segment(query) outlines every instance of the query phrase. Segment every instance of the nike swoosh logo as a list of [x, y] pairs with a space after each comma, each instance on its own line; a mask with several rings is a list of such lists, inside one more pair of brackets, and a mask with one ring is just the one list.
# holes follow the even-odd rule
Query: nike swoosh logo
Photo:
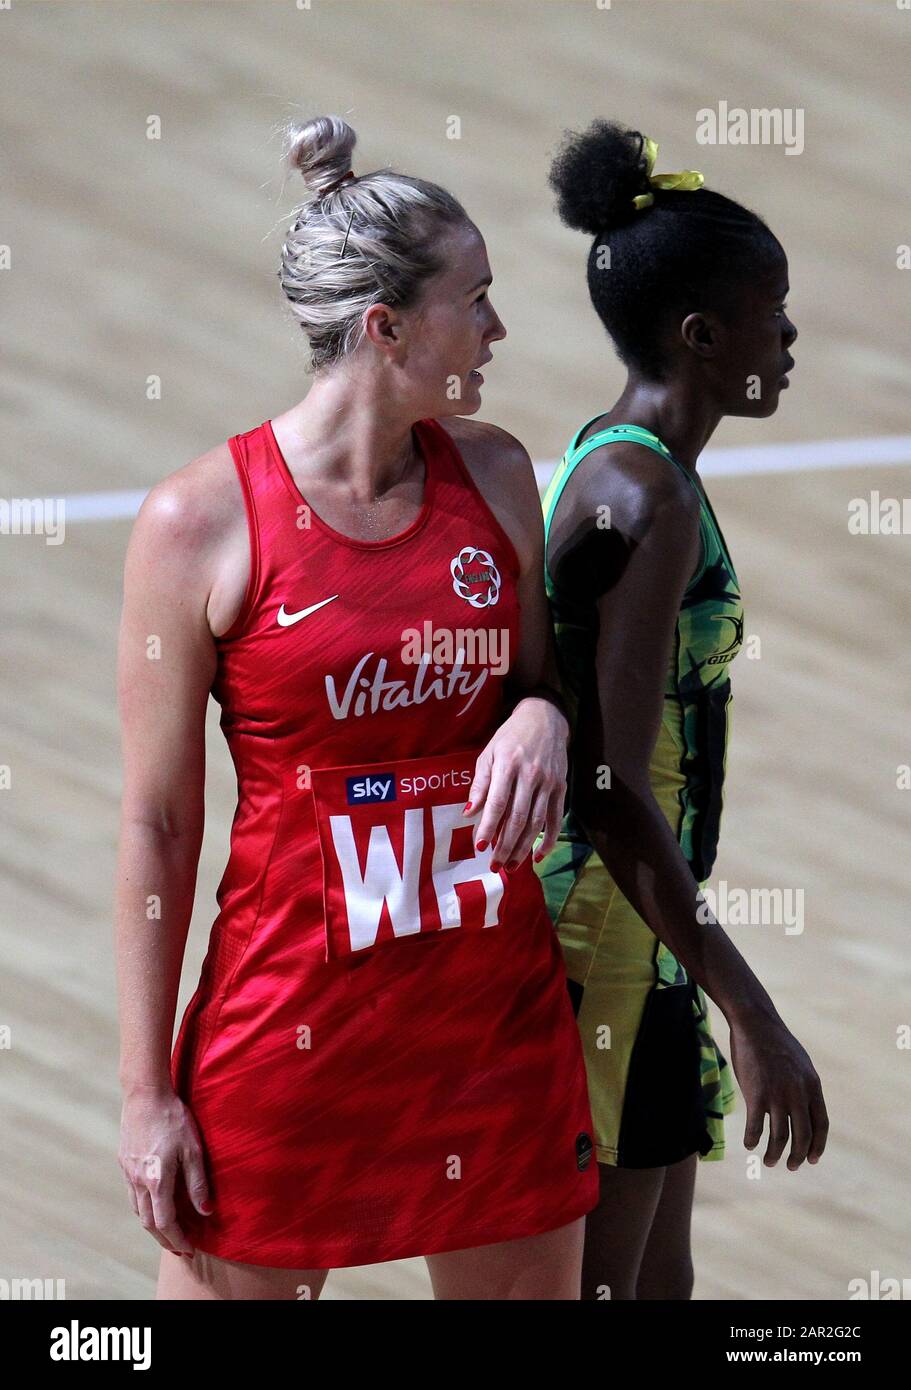
[[334, 595], [310, 606], [296, 613], [287, 613], [283, 602], [276, 617], [279, 625], [286, 627], [292, 625], [336, 599], [340, 595]]

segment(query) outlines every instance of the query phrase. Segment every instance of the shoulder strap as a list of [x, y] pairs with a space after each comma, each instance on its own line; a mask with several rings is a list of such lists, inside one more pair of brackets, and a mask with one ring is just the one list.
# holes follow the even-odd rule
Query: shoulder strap
[[685, 476], [702, 502], [702, 496], [689, 472], [672, 454], [657, 435], [643, 427], [632, 425], [617, 425], [598, 432], [589, 438], [580, 446], [577, 442], [593, 420], [589, 420], [574, 435], [545, 493], [545, 526], [549, 524], [563, 490], [576, 466], [592, 451], [603, 444], [625, 439], [644, 445], [668, 460]]
[[[674, 456], [657, 435], [643, 427], [627, 424], [610, 427], [588, 438], [581, 447], [571, 446], [571, 451], [577, 455], [572, 461], [575, 465], [596, 447], [620, 439], [626, 439], [644, 445], [668, 460], [684, 474], [692, 486], [699, 492], [690, 473]], [[583, 426], [582, 434], [587, 426]]]
[[[596, 433], [579, 445], [578, 441], [590, 424], [599, 417], [595, 416], [576, 431], [542, 498], [546, 545], [553, 516], [563, 491], [576, 467], [588, 454], [601, 445], [625, 439], [644, 445], [668, 460], [684, 475], [697, 494], [700, 506], [700, 532], [702, 540], [702, 561], [689, 583], [698, 579], [703, 569], [707, 552], [705, 533], [708, 523], [704, 498], [689, 471], [677, 460], [657, 435], [643, 427], [627, 424], [612, 426]], [[545, 573], [550, 575], [545, 558]]]
[[579, 440], [586, 430], [600, 416], [597, 415], [586, 422], [577, 430], [572, 439], [568, 448], [567, 452], [571, 454], [577, 449]]

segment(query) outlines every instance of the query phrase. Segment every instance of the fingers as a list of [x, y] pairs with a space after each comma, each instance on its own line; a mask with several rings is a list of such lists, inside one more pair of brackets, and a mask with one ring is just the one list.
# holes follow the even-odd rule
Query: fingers
[[558, 840], [563, 818], [564, 792], [562, 788], [557, 788], [552, 793], [548, 801], [544, 825], [544, 833], [535, 853], [535, 858], [538, 862], [553, 850]]
[[138, 1217], [140, 1214], [139, 1202], [136, 1188], [130, 1179], [125, 1174], [125, 1180], [131, 1204], [134, 1214]]
[[[790, 1110], [774, 1104], [768, 1112], [770, 1116], [769, 1140], [763, 1159], [764, 1166], [775, 1166], [787, 1146], [789, 1137], [791, 1142], [787, 1163], [788, 1171], [797, 1171], [805, 1161], [817, 1163], [826, 1146], [829, 1123], [821, 1093], [807, 1104], [799, 1102], [792, 1104]], [[747, 1149], [754, 1149], [762, 1137], [764, 1114], [757, 1109], [749, 1115], [744, 1135], [744, 1144]]]
[[534, 799], [531, 816], [528, 823], [526, 834], [521, 846], [520, 863], [531, 852], [542, 830], [547, 825], [550, 805], [553, 799], [553, 794], [551, 789], [544, 785], [538, 789]]
[[809, 1109], [805, 1104], [795, 1104], [790, 1110], [791, 1142], [791, 1147], [787, 1162], [787, 1168], [791, 1171], [796, 1171], [806, 1159], [812, 1137], [812, 1127]]
[[829, 1121], [820, 1083], [817, 1077], [809, 1102], [809, 1109], [813, 1132], [813, 1136], [808, 1155], [808, 1161], [812, 1164], [817, 1163], [825, 1150], [829, 1128]]
[[766, 1113], [770, 1119], [769, 1140], [763, 1159], [764, 1166], [775, 1166], [787, 1146], [789, 1137], [791, 1142], [787, 1163], [788, 1171], [797, 1171], [806, 1160], [815, 1165], [825, 1150], [830, 1125], [818, 1077], [814, 1072], [810, 1081], [803, 1077], [787, 1088], [794, 1099], [765, 1101], [747, 1096], [747, 1117], [743, 1142], [746, 1149], [753, 1150], [762, 1138]]
[[128, 1179], [131, 1203], [144, 1229], [165, 1249], [174, 1254], [193, 1256], [194, 1251], [177, 1222], [173, 1196], [174, 1182], [174, 1172], [162, 1178], [144, 1176], [141, 1180]]
[[174, 1248], [171, 1244], [157, 1229], [152, 1203], [151, 1196], [147, 1188], [141, 1186], [137, 1191], [140, 1221], [144, 1229], [161, 1245], [171, 1253], [178, 1254], [183, 1253]]
[[494, 857], [491, 867], [505, 867], [511, 869], [517, 867], [519, 860], [519, 848], [528, 825], [531, 811], [531, 796], [521, 772], [515, 777], [511, 796], [507, 802], [507, 808], [494, 842]]
[[482, 850], [493, 843], [509, 803], [512, 784], [512, 776], [508, 774], [501, 761], [493, 763], [490, 771], [489, 784], [486, 792], [483, 811], [475, 831], [475, 849]]
[[167, 1243], [167, 1247], [176, 1253], [193, 1256], [193, 1249], [177, 1222], [174, 1196], [175, 1170], [167, 1170], [161, 1178], [150, 1182], [149, 1190], [153, 1215], [157, 1232]]
[[788, 1110], [779, 1103], [773, 1102], [770, 1108], [770, 1128], [768, 1144], [763, 1160], [765, 1166], [774, 1166], [780, 1158], [788, 1141], [790, 1135]]
[[516, 850], [517, 843], [528, 822], [529, 808], [527, 801], [523, 801], [510, 807], [501, 822], [494, 840], [494, 857], [491, 862], [491, 867], [495, 869], [503, 868], [514, 869], [519, 861]]
[[543, 826], [545, 834], [544, 853], [552, 849], [559, 834], [566, 786], [566, 747], [545, 743], [545, 752], [539, 748], [537, 757], [530, 757], [525, 750], [536, 745], [534, 739], [517, 742], [512, 738], [499, 739], [497, 734], [479, 756], [464, 813], [478, 816], [474, 840], [476, 851], [494, 846], [490, 867], [512, 869], [524, 862]]
[[745, 1148], [752, 1151], [762, 1140], [766, 1113], [770, 1120], [768, 1144], [763, 1159], [764, 1166], [774, 1166], [780, 1157], [790, 1135], [787, 1111], [774, 1102], [767, 1104], [760, 1102], [749, 1103], [743, 1142]]
[[547, 834], [543, 852], [548, 852], [556, 842], [561, 825], [565, 783], [561, 778], [557, 783], [541, 766], [507, 763], [502, 760], [493, 762], [490, 782], [483, 813], [476, 829], [475, 847], [480, 850], [492, 844], [495, 850], [492, 867], [517, 867], [530, 852], [536, 838], [543, 825]]
[[[126, 1103], [118, 1161], [127, 1185], [131, 1204], [144, 1229], [165, 1249], [174, 1254], [193, 1257], [195, 1249], [178, 1222], [176, 1204], [178, 1173], [182, 1174], [188, 1195], [196, 1211], [207, 1216], [211, 1210], [202, 1141], [192, 1113], [176, 1096], [170, 1094], [151, 1102], [145, 1099]], [[150, 1145], [149, 1138], [153, 1132], [157, 1141]]]
[[[530, 853], [534, 842], [545, 820], [549, 796], [547, 786], [540, 786], [534, 796], [530, 811], [524, 817], [524, 823], [520, 828], [508, 857], [504, 848], [503, 852], [507, 869], [513, 868], [524, 862]], [[522, 817], [521, 801], [515, 811], [509, 818], [507, 824], [514, 820], [517, 826]]]
[[743, 1140], [744, 1147], [749, 1150], [753, 1150], [759, 1143], [762, 1137], [766, 1111], [766, 1106], [761, 1100], [745, 1095], [747, 1106], [747, 1114]]
[[[193, 1123], [193, 1137], [189, 1138], [180, 1152], [180, 1157], [184, 1184], [189, 1197], [195, 1208], [202, 1216], [211, 1214], [211, 1201], [205, 1167], [202, 1146]], [[193, 1120], [188, 1112], [188, 1120]]]
[[478, 757], [476, 764], [474, 777], [470, 788], [464, 814], [477, 811], [482, 808], [489, 788], [493, 755], [485, 748]]

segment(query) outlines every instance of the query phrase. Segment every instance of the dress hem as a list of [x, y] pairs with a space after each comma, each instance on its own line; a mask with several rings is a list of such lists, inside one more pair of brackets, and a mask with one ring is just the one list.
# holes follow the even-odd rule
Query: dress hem
[[257, 1259], [242, 1253], [227, 1254], [224, 1241], [216, 1240], [196, 1243], [190, 1238], [195, 1250], [229, 1262], [248, 1264], [256, 1267], [311, 1270], [336, 1270], [472, 1249], [545, 1234], [569, 1224], [592, 1211], [597, 1204], [597, 1193], [593, 1200], [588, 1198], [582, 1203], [576, 1203], [562, 1214], [549, 1217], [543, 1225], [535, 1221], [529, 1230], [527, 1221], [521, 1229], [500, 1228], [490, 1232], [467, 1232], [457, 1237], [452, 1236], [439, 1246], [416, 1248], [411, 1244], [391, 1252], [375, 1247], [366, 1252], [362, 1246], [357, 1252], [343, 1250], [327, 1258], [325, 1254], [319, 1259], [300, 1257], [289, 1260], [287, 1256], [262, 1258], [262, 1251], [257, 1251]]

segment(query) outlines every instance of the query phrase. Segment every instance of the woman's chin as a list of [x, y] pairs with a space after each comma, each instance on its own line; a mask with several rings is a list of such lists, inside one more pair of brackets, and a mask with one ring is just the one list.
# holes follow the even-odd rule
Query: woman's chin
[[447, 397], [437, 413], [437, 418], [444, 416], [463, 416], [475, 414], [481, 407], [482, 403], [480, 392], [477, 388], [468, 389], [460, 400]]

